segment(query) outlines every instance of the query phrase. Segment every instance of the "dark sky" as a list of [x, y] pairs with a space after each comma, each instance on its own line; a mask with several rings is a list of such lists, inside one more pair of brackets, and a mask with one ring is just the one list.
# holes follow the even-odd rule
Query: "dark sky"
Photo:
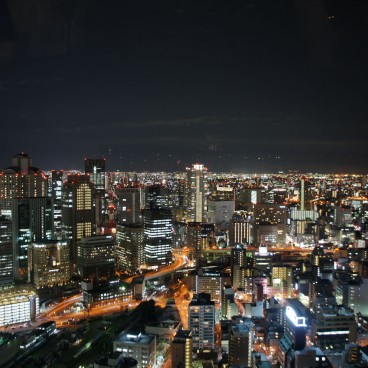
[[1, 142], [0, 167], [10, 166], [12, 154], [24, 151], [32, 155], [34, 165], [44, 169], [83, 168], [83, 157], [107, 157], [107, 170], [183, 170], [187, 164], [197, 161], [205, 163], [211, 171], [274, 172], [291, 169], [319, 172], [367, 172], [368, 143], [368, 2], [364, 0], [161, 0], [0, 0], [0, 96]]

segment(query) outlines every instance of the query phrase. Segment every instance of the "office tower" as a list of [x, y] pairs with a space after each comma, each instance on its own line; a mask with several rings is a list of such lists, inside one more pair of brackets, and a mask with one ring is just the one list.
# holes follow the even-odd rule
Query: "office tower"
[[215, 337], [214, 333], [215, 323], [215, 303], [211, 299], [210, 294], [204, 293], [194, 295], [194, 296], [188, 307], [188, 329], [192, 331], [192, 338], [193, 350], [199, 350], [214, 349], [215, 345]]
[[117, 199], [117, 204], [118, 224], [142, 224], [141, 214], [141, 210], [142, 206], [141, 204], [142, 188], [135, 188], [119, 186], [115, 188], [115, 192]]
[[186, 227], [186, 244], [191, 250], [190, 254], [195, 262], [198, 263], [202, 250], [202, 240], [201, 227], [201, 223], [197, 222], [187, 222]]
[[218, 270], [210, 269], [204, 269], [202, 268], [197, 271], [196, 280], [196, 294], [205, 293], [210, 294], [211, 300], [217, 303], [221, 303], [221, 293], [223, 286], [224, 282], [223, 277], [223, 272]]
[[2, 171], [0, 175], [0, 214], [12, 219], [12, 209], [13, 205], [12, 202], [14, 198], [31, 197], [47, 197], [47, 186], [48, 182], [47, 178], [42, 171], [35, 167], [31, 166], [32, 161], [30, 155], [23, 153], [13, 156], [13, 166], [7, 168]]
[[233, 246], [237, 244], [253, 244], [253, 222], [252, 218], [248, 214], [243, 212], [244, 213], [235, 213], [232, 217], [229, 224], [229, 246]]
[[87, 279], [99, 280], [100, 279], [109, 279], [113, 277], [115, 273], [115, 245], [114, 238], [109, 235], [105, 236], [84, 237], [78, 242], [77, 251], [77, 263], [78, 273], [82, 278]]
[[70, 264], [69, 247], [67, 242], [55, 241], [48, 241], [50, 242], [38, 243], [31, 243], [28, 248], [28, 281], [33, 284], [36, 288], [40, 288], [58, 286], [67, 284], [70, 278]]
[[246, 324], [235, 324], [230, 326], [229, 337], [229, 364], [237, 366], [251, 367], [253, 339], [252, 340], [253, 332]]
[[136, 224], [128, 224], [126, 225], [117, 225], [116, 240], [116, 266], [118, 271], [124, 271], [130, 273], [135, 273], [138, 269], [140, 267], [145, 264], [145, 257], [143, 241], [144, 232], [143, 231], [143, 226]]
[[300, 180], [300, 210], [303, 211], [305, 210], [305, 189], [306, 191], [305, 184], [306, 179], [303, 175]]
[[62, 194], [63, 178], [64, 174], [63, 170], [60, 171], [52, 170], [51, 175], [51, 195], [53, 198], [54, 207], [53, 211], [54, 221], [54, 231], [56, 238], [61, 238], [62, 228]]
[[4, 217], [0, 217], [0, 287], [7, 284], [11, 284], [13, 281], [13, 255], [12, 232], [12, 222]]
[[102, 234], [106, 219], [104, 215], [106, 208], [105, 196], [106, 190], [106, 182], [105, 163], [105, 159], [99, 159], [85, 158], [85, 174], [90, 177], [90, 181], [94, 186], [94, 194], [95, 214], [96, 234]]
[[106, 182], [105, 175], [106, 177], [105, 166], [105, 159], [100, 159], [86, 158], [85, 161], [85, 174], [90, 176], [90, 181], [94, 184], [95, 190], [100, 192], [104, 192], [106, 188]]
[[228, 201], [222, 200], [221, 201], [217, 200], [208, 200], [208, 210], [207, 214], [208, 222], [219, 225], [222, 224], [228, 224], [232, 217], [235, 211], [235, 201], [233, 200]]
[[157, 208], [155, 209], [146, 209], [142, 211], [144, 235], [144, 239], [143, 241], [145, 253], [146, 264], [149, 266], [157, 266], [159, 267], [167, 265], [172, 261], [172, 214], [170, 209], [161, 209]]
[[191, 168], [187, 168], [186, 190], [185, 203], [187, 210], [187, 221], [201, 222], [205, 222], [206, 195], [205, 190], [207, 175], [207, 169], [204, 165], [200, 164], [193, 164]]
[[244, 288], [244, 280], [252, 275], [253, 263], [253, 253], [247, 251], [246, 246], [238, 244], [233, 248], [231, 250], [231, 256], [230, 260], [231, 270], [231, 285], [235, 288]]
[[192, 368], [192, 332], [189, 330], [179, 330], [175, 336], [171, 345], [171, 363], [172, 361], [171, 368]]
[[62, 233], [63, 239], [68, 241], [71, 250], [70, 255], [73, 265], [71, 272], [75, 272], [75, 269], [77, 257], [77, 242], [83, 238], [95, 235], [95, 208], [94, 187], [88, 175], [73, 174], [68, 176], [67, 181], [63, 184], [62, 195]]
[[140, 333], [139, 334], [125, 333], [121, 333], [113, 342], [113, 352], [123, 352], [123, 355], [127, 357], [131, 357], [137, 360], [138, 363], [137, 368], [141, 368], [154, 367], [156, 362], [156, 337], [153, 335], [148, 335]]
[[257, 244], [270, 245], [272, 246], [277, 245], [283, 246], [286, 241], [286, 206], [281, 204], [256, 204], [254, 207], [254, 238]]
[[28, 275], [28, 247], [31, 242], [40, 242], [48, 240], [51, 240], [53, 233], [53, 205], [52, 198], [48, 197], [34, 197], [32, 198], [14, 198], [13, 201], [12, 219], [13, 225], [12, 233], [13, 243], [14, 269], [14, 275], [16, 279], [27, 279]]
[[172, 203], [170, 203], [169, 193], [169, 189], [166, 187], [161, 186], [157, 185], [153, 185], [153, 186], [146, 187], [144, 190], [145, 200], [145, 207], [148, 208], [168, 208], [172, 207]]
[[272, 268], [272, 283], [273, 287], [279, 288], [281, 292], [282, 297], [286, 299], [287, 298], [291, 298], [292, 294], [293, 286], [293, 276], [292, 267], [290, 266], [277, 266], [273, 265]]

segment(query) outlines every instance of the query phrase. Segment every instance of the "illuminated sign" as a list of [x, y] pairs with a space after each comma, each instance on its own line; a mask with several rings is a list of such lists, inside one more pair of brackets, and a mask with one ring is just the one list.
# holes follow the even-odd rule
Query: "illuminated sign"
[[293, 324], [298, 327], [306, 327], [305, 317], [298, 317], [295, 311], [292, 307], [288, 306], [286, 308], [286, 315]]

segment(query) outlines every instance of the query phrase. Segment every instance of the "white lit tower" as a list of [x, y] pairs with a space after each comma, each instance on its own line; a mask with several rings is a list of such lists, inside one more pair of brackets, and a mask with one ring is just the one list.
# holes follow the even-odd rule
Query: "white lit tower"
[[193, 164], [191, 168], [187, 167], [186, 193], [185, 197], [186, 201], [187, 213], [187, 220], [193, 222], [205, 222], [204, 220], [206, 204], [205, 187], [206, 187], [207, 175], [208, 169], [202, 164], [195, 163], [197, 164]]

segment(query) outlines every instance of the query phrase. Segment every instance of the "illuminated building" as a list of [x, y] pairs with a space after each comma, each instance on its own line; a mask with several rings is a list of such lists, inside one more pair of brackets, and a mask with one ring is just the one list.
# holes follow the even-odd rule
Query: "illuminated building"
[[254, 237], [258, 244], [273, 245], [284, 245], [286, 240], [286, 206], [282, 204], [267, 204], [264, 203], [260, 204], [254, 204]]
[[139, 267], [145, 264], [145, 257], [143, 241], [143, 226], [137, 224], [117, 225], [116, 240], [116, 265], [118, 270], [125, 271], [129, 273], [135, 273]]
[[357, 325], [354, 313], [351, 308], [338, 306], [326, 306], [316, 314], [312, 320], [311, 329], [311, 338], [314, 343], [322, 348], [331, 347], [334, 349], [339, 349], [343, 348], [345, 344], [356, 342], [357, 336]]
[[143, 239], [146, 263], [149, 266], [154, 266], [159, 267], [167, 265], [172, 261], [172, 214], [170, 209], [156, 208], [154, 209], [146, 209], [142, 211], [144, 235], [144, 241]]
[[244, 288], [245, 278], [252, 277], [253, 261], [253, 254], [247, 251], [246, 246], [238, 244], [231, 249], [231, 283], [234, 288]]
[[206, 269], [200, 268], [196, 276], [196, 294], [202, 293], [206, 293], [210, 294], [211, 300], [217, 303], [221, 303], [221, 291], [223, 287], [224, 280], [223, 279], [223, 275], [222, 271], [219, 271], [211, 269]]
[[13, 255], [12, 232], [12, 222], [4, 217], [0, 217], [0, 285], [12, 284], [13, 280]]
[[31, 243], [28, 248], [28, 281], [32, 283], [37, 288], [50, 287], [67, 284], [70, 278], [70, 264], [69, 247], [67, 242], [54, 242], [41, 243]]
[[48, 182], [47, 178], [41, 170], [35, 167], [31, 166], [32, 160], [30, 156], [25, 153], [23, 153], [13, 156], [13, 166], [7, 168], [2, 171], [0, 175], [0, 215], [4, 215], [8, 218], [12, 219], [13, 198], [31, 197], [47, 197], [47, 186]]
[[235, 213], [230, 221], [229, 226], [229, 242], [230, 246], [238, 244], [253, 244], [253, 223], [252, 218], [245, 213]]
[[77, 255], [77, 242], [81, 240], [84, 237], [94, 236], [96, 227], [95, 222], [95, 208], [94, 187], [88, 175], [69, 175], [66, 182], [64, 183], [62, 191], [62, 231], [63, 239], [68, 241], [71, 251], [71, 259], [73, 263], [73, 272], [76, 265]]
[[253, 332], [247, 325], [243, 324], [235, 324], [230, 326], [229, 337], [229, 365], [235, 365], [249, 367], [251, 366], [253, 342]]
[[172, 363], [171, 368], [192, 368], [192, 332], [189, 330], [179, 330], [175, 336], [171, 345], [171, 359]]
[[28, 271], [28, 247], [31, 242], [40, 242], [48, 240], [51, 240], [53, 233], [53, 206], [52, 199], [48, 197], [29, 197], [27, 198], [14, 198], [13, 203], [13, 227], [12, 232], [14, 256], [14, 275], [16, 279], [27, 279]]
[[37, 293], [30, 286], [23, 285], [1, 289], [0, 308], [0, 326], [3, 326], [33, 321], [39, 313], [39, 299]]
[[254, 268], [256, 268], [259, 270], [266, 271], [264, 272], [269, 273], [271, 269], [272, 257], [272, 253], [268, 252], [268, 248], [265, 246], [260, 246], [258, 252], [254, 252], [253, 264]]
[[292, 267], [290, 266], [275, 266], [275, 264], [272, 268], [272, 285], [280, 289], [282, 297], [286, 299], [286, 298], [290, 298], [292, 294], [293, 284], [293, 276]]
[[199, 350], [214, 349], [215, 345], [215, 337], [214, 333], [215, 323], [215, 303], [211, 299], [210, 294], [204, 293], [194, 295], [188, 307], [188, 329], [192, 331], [192, 338], [193, 350]]
[[51, 175], [51, 194], [53, 198], [53, 208], [54, 228], [54, 232], [57, 238], [61, 238], [62, 226], [62, 193], [63, 179], [64, 173], [61, 169], [61, 171], [52, 170]]
[[150, 366], [153, 367], [156, 361], [156, 337], [153, 335], [148, 335], [140, 333], [136, 334], [123, 333], [118, 336], [113, 342], [113, 352], [122, 352], [124, 356], [133, 358], [137, 360], [138, 364], [137, 368], [145, 368]]
[[187, 221], [200, 222], [204, 222], [205, 217], [206, 199], [205, 192], [205, 188], [207, 177], [207, 169], [204, 165], [200, 164], [193, 164], [191, 168], [187, 168], [186, 191], [185, 199], [185, 203], [187, 210]]
[[115, 189], [115, 193], [117, 197], [118, 202], [117, 207], [118, 219], [118, 223], [123, 224], [139, 224], [142, 222], [141, 217], [142, 200], [141, 199], [142, 194], [141, 192], [141, 188], [132, 188], [119, 186]]
[[86, 158], [85, 161], [85, 174], [87, 174], [90, 176], [90, 180], [94, 185], [96, 191], [104, 192], [105, 191], [106, 183], [105, 160], [105, 159]]
[[198, 262], [198, 261], [201, 255], [202, 249], [202, 244], [201, 223], [199, 222], [187, 222], [186, 227], [186, 243], [188, 247], [192, 249], [190, 254], [191, 254], [194, 261]]
[[114, 238], [109, 235], [105, 236], [83, 237], [78, 243], [77, 249], [78, 247], [77, 263], [78, 273], [82, 278], [97, 279], [103, 278], [108, 279], [114, 276], [115, 272], [115, 245]]

